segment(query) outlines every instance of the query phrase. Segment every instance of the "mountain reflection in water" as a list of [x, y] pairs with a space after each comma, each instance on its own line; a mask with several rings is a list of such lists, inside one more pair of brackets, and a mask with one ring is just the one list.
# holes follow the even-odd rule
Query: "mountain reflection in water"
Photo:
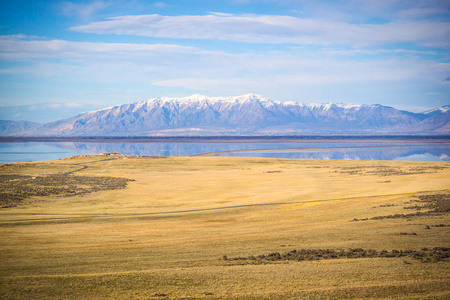
[[119, 141], [108, 142], [0, 142], [0, 162], [32, 161], [58, 159], [76, 155], [89, 154], [96, 154], [106, 152], [118, 152], [123, 154], [149, 156], [189, 156], [209, 153], [214, 156], [238, 156], [295, 159], [333, 159], [356, 160], [406, 160], [429, 161], [450, 161], [450, 142], [436, 142], [424, 140], [426, 141], [412, 142], [367, 141], [361, 142], [344, 141], [296, 142], [245, 142], [241, 141], [203, 142], [126, 142]]

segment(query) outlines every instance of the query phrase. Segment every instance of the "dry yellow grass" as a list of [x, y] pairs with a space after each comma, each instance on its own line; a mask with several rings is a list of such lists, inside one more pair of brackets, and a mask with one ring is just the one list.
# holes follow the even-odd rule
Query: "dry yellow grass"
[[[285, 261], [253, 265], [246, 262], [221, 260], [222, 256], [237, 257], [289, 251], [295, 249], [337, 249], [358, 248], [382, 250], [450, 247], [449, 227], [432, 227], [438, 224], [450, 225], [448, 215], [431, 215], [355, 222], [351, 220], [415, 212], [402, 207], [417, 195], [450, 192], [450, 162], [336, 161], [212, 157], [128, 158], [107, 161], [99, 157], [85, 157], [69, 160], [26, 164], [22, 167], [2, 170], [0, 174], [22, 174], [33, 176], [75, 170], [86, 164], [90, 167], [71, 175], [122, 177], [133, 179], [125, 189], [104, 191], [71, 197], [32, 197], [16, 207], [0, 209], [0, 299], [139, 299], [178, 298], [293, 299], [343, 298], [446, 299], [450, 297], [450, 274], [448, 261], [426, 263], [409, 258], [373, 258], [308, 261], [299, 262]], [[417, 235], [399, 235], [403, 232]]]

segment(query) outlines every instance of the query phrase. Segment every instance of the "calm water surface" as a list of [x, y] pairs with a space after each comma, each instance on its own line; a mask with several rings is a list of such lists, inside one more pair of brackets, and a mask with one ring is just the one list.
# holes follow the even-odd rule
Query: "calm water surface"
[[176, 142], [36, 142], [26, 142], [0, 143], [0, 163], [10, 162], [50, 160], [85, 154], [96, 154], [104, 152], [119, 152], [123, 154], [151, 156], [187, 156], [211, 153], [215, 156], [238, 156], [297, 159], [336, 159], [359, 160], [405, 160], [428, 161], [450, 161], [450, 142], [433, 142], [429, 141], [417, 142], [375, 142], [371, 141], [361, 142], [338, 141], [334, 142], [323, 141], [317, 142], [308, 142], [303, 142]]

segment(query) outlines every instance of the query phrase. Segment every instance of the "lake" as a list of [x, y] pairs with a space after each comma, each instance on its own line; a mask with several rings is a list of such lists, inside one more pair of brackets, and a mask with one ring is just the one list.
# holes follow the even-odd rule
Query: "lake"
[[291, 141], [281, 140], [252, 140], [248, 141], [242, 140], [199, 141], [195, 140], [190, 141], [182, 140], [159, 141], [149, 140], [120, 140], [86, 141], [82, 140], [72, 141], [68, 140], [58, 141], [30, 141], [0, 142], [0, 163], [27, 161], [37, 161], [58, 159], [76, 155], [95, 154], [106, 152], [118, 152], [123, 154], [149, 156], [189, 156], [209, 153], [213, 156], [237, 156], [300, 159], [334, 159], [357, 160], [404, 160], [427, 161], [450, 161], [450, 140], [435, 140], [431, 139], [413, 140], [347, 140], [343, 139], [335, 140], [328, 139], [314, 140], [295, 140]]

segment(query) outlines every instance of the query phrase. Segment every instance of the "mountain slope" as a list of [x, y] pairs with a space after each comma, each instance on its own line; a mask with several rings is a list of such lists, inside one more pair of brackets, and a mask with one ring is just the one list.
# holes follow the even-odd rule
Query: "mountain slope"
[[422, 123], [423, 128], [427, 129], [429, 132], [433, 132], [437, 134], [449, 134], [450, 132], [450, 110], [446, 111], [429, 118], [425, 119]]
[[441, 107], [435, 108], [424, 112], [422, 113], [428, 116], [439, 116], [446, 113], [450, 111], [450, 105], [446, 105]]
[[4, 120], [0, 120], [0, 136], [7, 136], [26, 131], [28, 131], [40, 125], [41, 124], [33, 122], [25, 121], [18, 121]]
[[198, 95], [182, 98], [159, 98], [107, 108], [78, 115], [72, 118], [44, 124], [21, 133], [20, 135], [33, 136], [108, 136], [151, 135], [243, 135], [254, 134], [258, 135], [309, 134], [441, 134], [450, 133], [448, 126], [449, 120], [447, 114], [432, 115], [411, 113], [380, 105], [348, 105], [331, 103], [323, 104], [306, 104], [298, 102], [286, 102], [272, 101], [253, 93], [235, 97], [209, 97]]

